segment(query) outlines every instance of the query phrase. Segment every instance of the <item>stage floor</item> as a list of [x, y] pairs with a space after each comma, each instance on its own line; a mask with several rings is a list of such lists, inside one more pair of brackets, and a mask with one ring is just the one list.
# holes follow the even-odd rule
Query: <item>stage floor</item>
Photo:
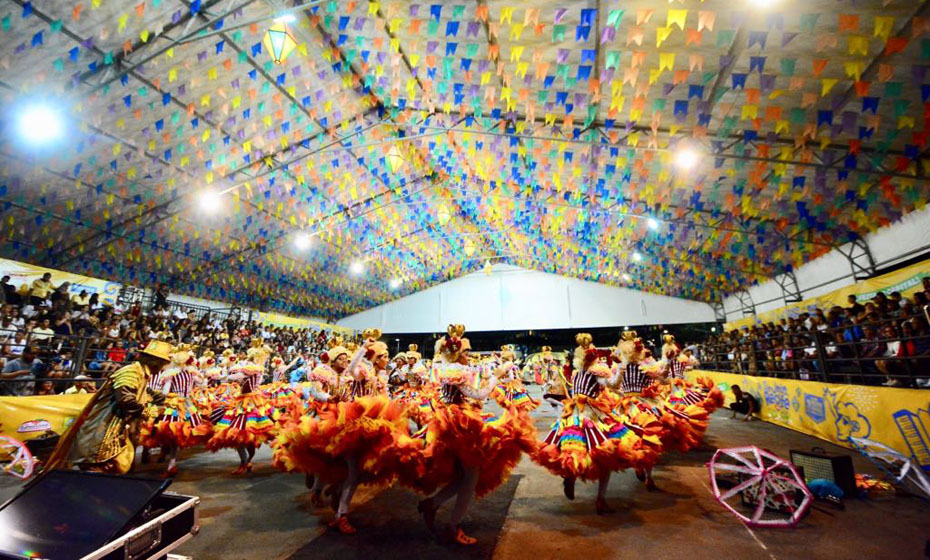
[[[628, 472], [613, 476], [607, 498], [617, 513], [598, 517], [594, 511], [595, 484], [578, 484], [575, 501], [568, 501], [562, 494], [561, 480], [524, 458], [509, 482], [474, 506], [463, 527], [480, 542], [470, 550], [436, 545], [415, 510], [416, 496], [399, 488], [357, 491], [351, 518], [360, 533], [346, 537], [325, 528], [332, 511], [311, 506], [302, 476], [282, 474], [272, 468], [267, 447], [258, 452], [255, 471], [249, 476], [235, 478], [228, 473], [238, 464], [234, 450], [214, 454], [199, 452], [184, 456], [180, 473], [170, 490], [201, 497], [201, 533], [176, 552], [201, 560], [270, 559], [432, 558], [557, 559], [633, 558], [638, 557], [727, 560], [800, 558], [829, 560], [878, 558], [921, 559], [930, 535], [930, 503], [906, 496], [883, 501], [847, 500], [845, 512], [818, 505], [796, 530], [749, 530], [717, 504], [710, 494], [705, 463], [716, 448], [753, 444], [787, 457], [788, 450], [821, 446], [838, 453], [847, 451], [816, 439], [763, 422], [742, 422], [721, 411], [713, 419], [703, 447], [691, 453], [666, 455], [655, 473], [660, 492], [650, 493]], [[535, 414], [540, 432], [545, 432], [556, 412], [546, 404]], [[0, 500], [17, 491], [11, 477], [1, 477]], [[856, 471], [878, 474], [868, 461], [855, 456]], [[155, 474], [161, 465], [145, 466], [141, 472]], [[440, 522], [447, 516], [451, 503], [439, 512]]]

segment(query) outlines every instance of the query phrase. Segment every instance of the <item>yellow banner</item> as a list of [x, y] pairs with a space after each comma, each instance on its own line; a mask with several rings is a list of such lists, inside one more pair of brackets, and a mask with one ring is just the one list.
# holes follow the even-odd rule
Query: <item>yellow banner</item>
[[778, 322], [781, 318], [796, 317], [803, 312], [812, 312], [818, 308], [826, 310], [835, 305], [844, 307], [848, 306], [847, 298], [851, 294], [855, 294], [861, 303], [874, 297], [878, 291], [890, 292], [897, 291], [906, 296], [921, 290], [922, 278], [930, 276], [930, 259], [887, 274], [856, 283], [825, 294], [780, 308], [726, 323], [726, 331], [768, 322]]
[[345, 333], [351, 333], [355, 331], [347, 328], [310, 319], [302, 318], [297, 318], [274, 313], [259, 312], [259, 320], [264, 324], [282, 327], [292, 327], [298, 329], [312, 328], [321, 329]]
[[930, 391], [922, 390], [820, 383], [696, 370], [687, 374], [689, 379], [700, 377], [710, 377], [724, 393], [727, 406], [734, 400], [730, 386], [738, 384], [743, 391], [753, 395], [760, 403], [760, 417], [767, 421], [850, 448], [850, 437], [865, 438], [887, 445], [913, 460], [926, 470], [930, 470]]
[[91, 398], [92, 394], [16, 397], [0, 397], [0, 435], [8, 436], [23, 441], [40, 436], [49, 430], [61, 435], [80, 413]]
[[33, 281], [48, 273], [52, 274], [52, 284], [57, 286], [66, 281], [70, 283], [69, 294], [74, 295], [79, 295], [81, 291], [86, 291], [88, 295], [98, 293], [101, 303], [115, 304], [121, 284], [104, 280], [42, 267], [7, 259], [0, 258], [0, 275], [10, 275], [12, 284], [18, 287], [23, 284], [31, 285]]

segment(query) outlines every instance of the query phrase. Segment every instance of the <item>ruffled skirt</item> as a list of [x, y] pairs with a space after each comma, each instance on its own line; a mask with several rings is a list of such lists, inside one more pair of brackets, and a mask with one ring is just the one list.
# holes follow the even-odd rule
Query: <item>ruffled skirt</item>
[[517, 388], [515, 384], [502, 384], [495, 388], [491, 396], [501, 407], [506, 408], [513, 407], [520, 411], [526, 412], [530, 412], [536, 409], [540, 403], [532, 399], [526, 391], [521, 389]]
[[141, 428], [141, 444], [145, 447], [172, 447], [185, 448], [203, 444], [209, 440], [213, 431], [213, 425], [202, 416], [200, 407], [194, 398], [172, 395], [167, 397], [164, 406], [164, 411], [156, 418], [145, 423]]
[[482, 412], [478, 407], [467, 404], [437, 404], [431, 418], [418, 435], [423, 443], [423, 466], [425, 470], [413, 479], [406, 470], [401, 473], [401, 483], [423, 493], [431, 493], [440, 486], [453, 482], [459, 476], [462, 467], [480, 469], [475, 496], [481, 497], [504, 483], [524, 452], [531, 452], [535, 447], [535, 430], [529, 417], [513, 408], [506, 409], [499, 415]]
[[273, 410], [267, 398], [261, 392], [250, 392], [232, 398], [227, 406], [214, 409], [212, 416], [219, 419], [215, 422], [213, 435], [207, 442], [206, 447], [212, 451], [216, 451], [223, 448], [243, 447], [252, 445], [257, 447], [273, 438], [276, 426], [273, 417]]
[[273, 444], [274, 463], [280, 470], [312, 473], [328, 483], [335, 483], [345, 479], [347, 472], [346, 459], [352, 458], [357, 461], [361, 482], [375, 485], [391, 483], [396, 474], [396, 464], [400, 460], [397, 441], [408, 433], [405, 409], [384, 395], [358, 397], [351, 401], [323, 405], [313, 414], [305, 414], [298, 417], [291, 415], [285, 420]]
[[652, 417], [640, 415], [621, 418], [612, 411], [610, 401], [602, 396], [596, 399], [578, 396], [564, 402], [562, 416], [553, 425], [549, 433], [533, 455], [534, 461], [560, 477], [594, 480], [604, 474], [629, 468], [646, 469], [653, 467], [661, 452], [660, 427]]

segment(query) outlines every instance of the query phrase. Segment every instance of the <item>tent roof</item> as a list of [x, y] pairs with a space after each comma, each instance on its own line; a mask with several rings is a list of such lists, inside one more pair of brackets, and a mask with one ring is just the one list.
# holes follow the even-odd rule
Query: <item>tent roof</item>
[[[930, 93], [929, 3], [898, 0], [838, 4], [830, 0], [774, 3], [769, 11], [754, 10], [752, 2], [562, 1], [445, 3], [325, 1], [297, 10], [290, 28], [298, 47], [282, 65], [272, 63], [261, 36], [286, 4], [262, 0], [141, 0], [132, 3], [7, 0], [0, 8], [0, 93], [14, 113], [4, 120], [0, 201], [5, 204], [2, 253], [9, 257], [133, 283], [167, 282], [194, 295], [331, 318], [343, 316], [480, 268], [488, 260], [709, 302], [808, 261], [838, 244], [896, 219], [926, 201], [924, 100]], [[53, 149], [26, 149], [12, 138], [13, 118], [25, 101], [43, 98], [66, 105], [74, 123], [67, 140]], [[682, 141], [703, 153], [698, 167], [683, 173], [672, 164]], [[222, 210], [211, 216], [199, 209], [196, 196], [206, 187], [222, 193]], [[298, 231], [314, 234], [313, 250], [300, 253], [289, 242]], [[367, 272], [356, 278], [347, 270], [352, 260], [366, 260]], [[388, 154], [392, 147], [402, 166], [394, 171]]]

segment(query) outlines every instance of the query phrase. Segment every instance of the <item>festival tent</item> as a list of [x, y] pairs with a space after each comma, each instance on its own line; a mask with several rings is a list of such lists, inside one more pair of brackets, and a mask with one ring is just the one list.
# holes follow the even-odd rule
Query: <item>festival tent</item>
[[[217, 0], [47, 1], [4, 0], [0, 5], [0, 91], [5, 109], [0, 155], [0, 253], [4, 257], [129, 284], [169, 283], [175, 292], [293, 314], [338, 319], [497, 263], [631, 289], [711, 303], [786, 273], [925, 205], [930, 44], [928, 3], [905, 0], [874, 2], [584, 0], [438, 2]], [[57, 143], [38, 146], [19, 139], [53, 132], [25, 119], [36, 102], [59, 108], [68, 126]]]
[[342, 319], [337, 325], [358, 330], [377, 327], [385, 332], [396, 333], [444, 332], [448, 324], [464, 324], [471, 331], [492, 331], [612, 327], [629, 325], [713, 322], [715, 318], [713, 307], [705, 303], [649, 293], [520, 268], [502, 264], [455, 279]]

